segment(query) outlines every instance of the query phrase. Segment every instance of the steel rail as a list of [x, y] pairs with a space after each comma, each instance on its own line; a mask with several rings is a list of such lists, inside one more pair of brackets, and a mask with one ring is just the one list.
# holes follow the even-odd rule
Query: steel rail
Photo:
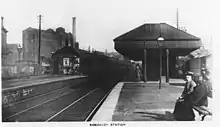
[[105, 94], [105, 95], [99, 102], [95, 107], [90, 113], [85, 120], [86, 121], [91, 121], [91, 120], [99, 108], [105, 100], [112, 90], [113, 89], [109, 90], [107, 94]]
[[63, 94], [61, 94], [61, 95], [54, 98], [48, 100], [44, 102], [34, 106], [26, 109], [14, 114], [3, 119], [4, 120], [6, 120], [10, 118], [18, 115], [28, 111], [35, 108], [47, 103], [55, 100], [61, 97], [72, 93], [80, 89], [77, 89], [70, 92], [67, 92]]
[[50, 121], [61, 113], [64, 112], [64, 111], [78, 102], [83, 99], [90, 94], [95, 91], [99, 89], [97, 88], [89, 92], [75, 101], [69, 105], [58, 112], [45, 121], [45, 122], [49, 122]]

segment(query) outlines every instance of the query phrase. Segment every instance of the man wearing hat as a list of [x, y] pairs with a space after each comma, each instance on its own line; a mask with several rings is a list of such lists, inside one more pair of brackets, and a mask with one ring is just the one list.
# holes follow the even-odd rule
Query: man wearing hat
[[185, 74], [185, 78], [186, 82], [184, 88], [184, 92], [183, 90], [182, 94], [180, 98], [183, 98], [187, 96], [188, 95], [193, 92], [194, 88], [195, 86], [196, 88], [196, 84], [193, 80], [193, 76], [195, 74], [192, 72], [188, 72]]
[[[181, 120], [188, 121], [195, 120], [195, 115], [193, 111], [193, 106], [200, 107], [202, 107], [203, 108], [208, 106], [208, 102], [207, 98], [208, 96], [208, 92], [206, 84], [202, 83], [201, 81], [203, 80], [203, 76], [198, 76], [202, 78], [200, 79], [199, 77], [200, 82], [197, 82], [199, 83], [195, 85], [195, 83], [196, 82], [192, 81], [192, 76], [195, 76], [191, 73], [187, 73], [186, 75], [186, 79], [187, 81], [182, 95], [182, 99], [178, 99], [175, 106], [174, 112], [174, 116], [176, 120]], [[192, 87], [192, 89], [189, 88]], [[193, 87], [194, 86], [196, 87]]]
[[196, 86], [197, 86], [195, 82], [193, 80], [193, 72], [188, 72], [185, 74], [185, 78], [186, 82], [184, 88], [184, 89], [181, 95], [177, 100], [174, 110], [174, 112], [173, 113], [176, 120], [185, 121], [189, 121], [194, 120], [195, 115], [194, 114], [192, 108], [192, 107], [189, 101], [190, 99], [190, 95], [193, 91]]

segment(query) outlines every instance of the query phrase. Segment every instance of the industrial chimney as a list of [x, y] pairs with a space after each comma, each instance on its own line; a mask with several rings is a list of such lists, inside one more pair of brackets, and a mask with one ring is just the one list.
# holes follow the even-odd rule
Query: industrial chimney
[[72, 28], [73, 42], [73, 48], [75, 48], [76, 38], [76, 18], [74, 16], [72, 21], [73, 25], [72, 23]]
[[1, 17], [1, 28], [5, 27], [3, 25], [3, 19], [5, 18]]

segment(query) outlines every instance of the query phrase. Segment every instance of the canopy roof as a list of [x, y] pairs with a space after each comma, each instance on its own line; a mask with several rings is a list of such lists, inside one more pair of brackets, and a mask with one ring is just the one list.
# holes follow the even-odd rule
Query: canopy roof
[[53, 56], [51, 57], [72, 57], [76, 56], [79, 57], [80, 55], [79, 51], [76, 49], [72, 47], [67, 46], [65, 47], [64, 47], [60, 49], [51, 55]]
[[204, 57], [208, 57], [212, 55], [209, 51], [203, 48], [199, 48], [199, 49], [193, 51], [187, 55], [185, 56], [180, 56], [178, 57], [180, 60], [187, 61], [191, 59], [201, 58]]
[[164, 46], [167, 48], [199, 48], [201, 45], [200, 38], [199, 38], [188, 33], [178, 29], [172, 26], [165, 23], [161, 23], [157, 24], [145, 24], [138, 27], [114, 39], [115, 45], [116, 50], [122, 48], [130, 48], [128, 47], [137, 48], [158, 48], [157, 44], [157, 40], [159, 37], [163, 37], [164, 39]]
[[203, 48], [200, 48], [192, 52], [188, 55], [190, 58], [196, 58], [207, 57], [211, 55], [211, 53], [207, 50]]

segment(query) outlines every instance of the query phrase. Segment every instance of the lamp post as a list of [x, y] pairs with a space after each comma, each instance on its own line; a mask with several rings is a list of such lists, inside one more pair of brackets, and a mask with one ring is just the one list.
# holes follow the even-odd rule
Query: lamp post
[[157, 42], [159, 49], [160, 63], [160, 69], [159, 67], [160, 71], [160, 76], [159, 85], [159, 89], [161, 89], [161, 84], [162, 70], [162, 49], [164, 45], [164, 38], [160, 36], [157, 40]]
[[19, 60], [20, 63], [20, 54], [22, 50], [22, 48], [20, 44], [19, 44], [17, 48]]

